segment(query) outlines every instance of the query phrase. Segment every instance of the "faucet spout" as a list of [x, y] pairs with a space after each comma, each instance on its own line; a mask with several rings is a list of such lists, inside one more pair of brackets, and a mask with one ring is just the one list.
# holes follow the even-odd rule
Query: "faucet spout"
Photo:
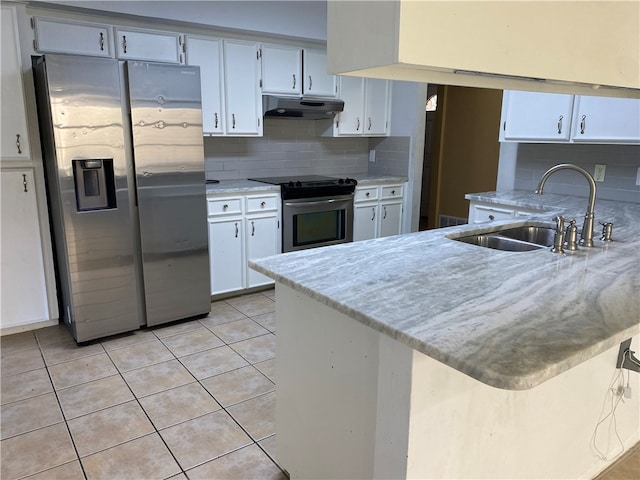
[[594, 215], [596, 192], [596, 184], [594, 178], [588, 171], [581, 167], [573, 164], [558, 164], [547, 170], [542, 176], [535, 191], [536, 194], [543, 194], [543, 188], [548, 178], [554, 173], [560, 170], [573, 170], [582, 174], [588, 181], [590, 190], [588, 204], [584, 222], [581, 234], [580, 245], [590, 247], [594, 246], [593, 239]]

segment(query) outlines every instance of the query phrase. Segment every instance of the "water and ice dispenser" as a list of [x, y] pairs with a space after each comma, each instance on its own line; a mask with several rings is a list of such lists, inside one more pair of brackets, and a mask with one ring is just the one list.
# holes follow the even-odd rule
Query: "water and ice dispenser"
[[73, 168], [75, 185], [77, 208], [78, 211], [85, 211], [111, 209], [116, 207], [115, 194], [115, 188], [113, 164], [113, 159], [83, 159], [81, 160], [73, 160]]

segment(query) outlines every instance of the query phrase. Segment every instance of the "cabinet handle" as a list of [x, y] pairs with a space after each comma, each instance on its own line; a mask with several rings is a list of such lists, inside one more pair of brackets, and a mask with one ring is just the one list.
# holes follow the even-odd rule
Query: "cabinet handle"
[[232, 114], [232, 128], [235, 129], [236, 125], [236, 123], [235, 114]]
[[223, 207], [223, 211], [225, 211], [229, 208], [228, 204], [224, 204]]
[[260, 205], [261, 205], [261, 208], [265, 208], [266, 204], [265, 200], [264, 202], [263, 200]]
[[21, 134], [17, 134], [16, 137], [16, 142], [17, 152], [18, 154], [22, 154], [21, 146], [20, 135]]
[[235, 238], [238, 238], [239, 231], [238, 227], [238, 223], [236, 221], [235, 226]]
[[489, 215], [489, 220], [493, 221], [495, 219], [494, 215]]
[[506, 131], [506, 121], [504, 121], [503, 124], [503, 131]]
[[28, 192], [28, 189], [27, 178], [26, 174], [22, 174], [23, 180], [23, 184], [24, 192]]
[[387, 215], [387, 211], [386, 206], [383, 206], [383, 211], [384, 211], [383, 215], [383, 219], [386, 219]]
[[375, 219], [375, 207], [373, 207], [372, 210], [372, 216], [371, 220], [374, 221]]
[[358, 116], [357, 119], [357, 125], [356, 130], [359, 131], [360, 127], [360, 120]]
[[123, 47], [123, 51], [126, 55], [127, 51], [127, 43], [126, 36], [124, 35], [122, 36], [123, 40], [122, 45]]
[[368, 119], [368, 130], [370, 131], [372, 127], [372, 121], [370, 116]]
[[216, 111], [214, 114], [214, 128], [218, 128], [218, 115]]
[[293, 74], [293, 85], [292, 87], [295, 91], [296, 85], [296, 76], [297, 75]]
[[100, 50], [103, 51], [104, 51], [104, 36], [103, 32], [100, 32], [99, 36], [100, 36], [99, 40]]
[[583, 134], [585, 133], [586, 121], [586, 115], [582, 115], [581, 119], [580, 128], [580, 133]]
[[252, 226], [252, 231], [251, 236], [254, 236], [255, 232], [255, 226], [254, 221], [251, 222]]
[[557, 127], [557, 133], [560, 134], [562, 133], [562, 125], [563, 117], [564, 116], [560, 115], [558, 120]]
[[311, 90], [312, 86], [312, 77], [313, 76], [309, 75], [309, 90]]

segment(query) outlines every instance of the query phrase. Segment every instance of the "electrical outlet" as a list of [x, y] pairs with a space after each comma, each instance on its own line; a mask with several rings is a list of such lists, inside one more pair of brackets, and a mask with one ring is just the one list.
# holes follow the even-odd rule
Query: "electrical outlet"
[[636, 186], [640, 186], [640, 167], [638, 167], [637, 172], [636, 180], [635, 184]]
[[369, 163], [375, 163], [376, 161], [376, 150], [370, 150], [369, 153]]
[[605, 177], [606, 165], [597, 164], [595, 165], [594, 176], [594, 180], [597, 182], [604, 182]]

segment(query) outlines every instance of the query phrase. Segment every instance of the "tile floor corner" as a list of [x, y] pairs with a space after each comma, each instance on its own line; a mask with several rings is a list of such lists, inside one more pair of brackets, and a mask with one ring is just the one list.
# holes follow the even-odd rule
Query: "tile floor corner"
[[1, 421], [0, 476], [3, 480], [22, 479], [206, 479], [210, 478], [284, 480], [286, 476], [273, 460], [275, 441], [274, 409], [275, 301], [273, 289], [212, 303], [211, 314], [206, 318], [146, 329], [102, 339], [79, 348], [63, 325], [2, 337], [0, 341], [1, 362], [0, 417]]

